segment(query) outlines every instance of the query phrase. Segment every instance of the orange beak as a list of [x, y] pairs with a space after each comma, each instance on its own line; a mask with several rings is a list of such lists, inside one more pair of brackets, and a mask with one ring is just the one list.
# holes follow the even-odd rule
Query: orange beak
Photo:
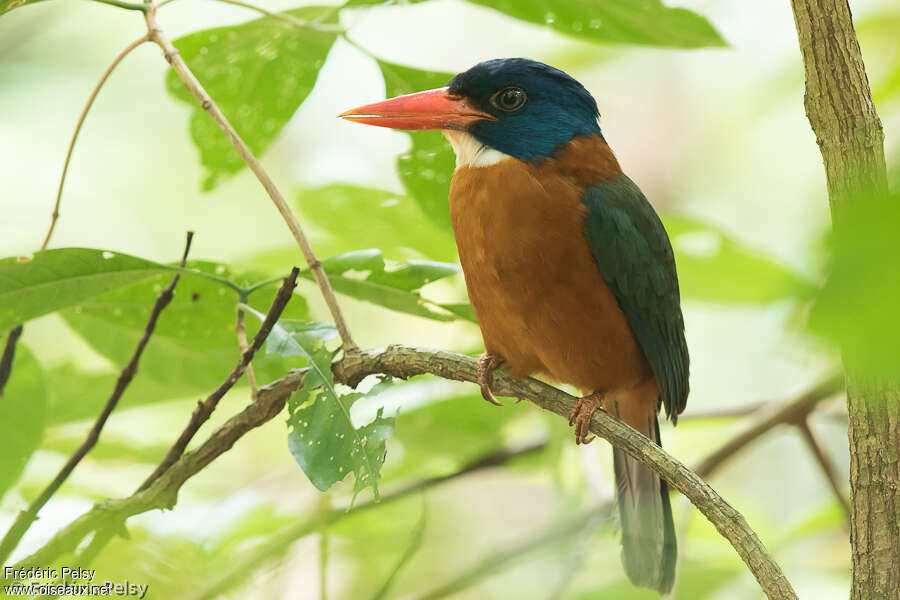
[[401, 96], [349, 110], [339, 115], [340, 118], [360, 123], [396, 129], [413, 130], [450, 129], [463, 130], [474, 121], [485, 119], [496, 120], [492, 115], [475, 109], [468, 104], [467, 100], [449, 95], [446, 87]]

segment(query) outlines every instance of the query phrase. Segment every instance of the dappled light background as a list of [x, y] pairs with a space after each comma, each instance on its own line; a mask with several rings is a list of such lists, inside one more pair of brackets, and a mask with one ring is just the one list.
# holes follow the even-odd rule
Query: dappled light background
[[[599, 102], [602, 130], [624, 168], [666, 220], [676, 249], [692, 364], [688, 415], [796, 397], [839, 367], [836, 351], [806, 330], [811, 298], [824, 277], [829, 216], [821, 158], [803, 109], [803, 72], [789, 3], [696, 0], [676, 2], [706, 16], [729, 46], [687, 49], [589, 44], [460, 0], [436, 0], [419, 4], [345, 9], [334, 14], [349, 37], [324, 46], [321, 70], [311, 93], [262, 155], [263, 163], [296, 208], [320, 257], [378, 247], [389, 261], [423, 259], [457, 262], [443, 197], [410, 198], [395, 165], [410, 148], [409, 135], [340, 121], [338, 112], [397, 93], [374, 58], [417, 69], [455, 74], [484, 59], [521, 55], [558, 66], [580, 80]], [[329, 598], [371, 598], [410, 547], [416, 551], [395, 579], [389, 598], [413, 598], [479, 565], [486, 568], [450, 597], [462, 599], [654, 598], [629, 586], [620, 565], [617, 533], [611, 523], [528, 549], [529, 542], [589, 505], [612, 498], [611, 451], [603, 440], [578, 449], [564, 421], [525, 402], [499, 409], [482, 402], [474, 386], [421, 378], [354, 405], [354, 420], [370, 421], [379, 405], [399, 414], [380, 483], [382, 494], [403, 483], [445, 474], [492, 450], [547, 440], [547, 450], [500, 469], [485, 470], [343, 520], [323, 536], [307, 536], [257, 569], [245, 571], [224, 598], [319, 598], [321, 554], [325, 554]], [[52, 247], [79, 246], [112, 250], [163, 262], [178, 260], [186, 229], [197, 232], [190, 257], [266, 278], [285, 274], [303, 259], [268, 197], [248, 170], [210, 172], [190, 135], [191, 107], [167, 92], [167, 66], [157, 47], [147, 44], [128, 57], [101, 92], [77, 144]], [[0, 19], [0, 256], [29, 255], [43, 240], [68, 142], [85, 99], [114, 54], [145, 31], [140, 15], [95, 3], [56, 1], [20, 8]], [[116, 539], [95, 563], [102, 577], [150, 584], [149, 598], [190, 598], [286, 526], [315, 518], [324, 507], [346, 505], [354, 489], [349, 479], [323, 494], [314, 488], [287, 450], [284, 419], [279, 417], [243, 438], [234, 449], [186, 484], [173, 511], [143, 514], [129, 521], [130, 540]], [[787, 426], [768, 433], [714, 474], [709, 482], [749, 520], [803, 598], [845, 598], [849, 584], [849, 544], [845, 514], [796, 429]], [[94, 339], [106, 307], [96, 306], [83, 313], [45, 316], [28, 323], [21, 344], [39, 365], [47, 395], [46, 429], [20, 480], [0, 501], [0, 530], [43, 488], [83, 437], [117, 373], [113, 339]], [[202, 392], [151, 360], [138, 376], [150, 378], [128, 392], [97, 447], [44, 510], [13, 558], [22, 558], [99, 499], [129, 495], [164, 453]], [[691, 505], [674, 496], [681, 562], [678, 598], [759, 598], [762, 593], [731, 547]], [[900, 121], [900, 13], [890, 0], [852, 2], [873, 92], [887, 135], [888, 163], [897, 164]], [[464, 320], [447, 321], [411, 316], [343, 295], [339, 297], [357, 342], [365, 348], [397, 343], [443, 348], [475, 355], [482, 350], [478, 326]], [[695, 464], [755, 418], [691, 419], [662, 429], [666, 449], [689, 466]], [[160, 10], [160, 23], [172, 37], [258, 18], [252, 11], [209, 1], [177, 1]], [[847, 479], [846, 419], [841, 398], [822, 405], [811, 420], [845, 483]], [[466, 302], [463, 277], [456, 275], [425, 286], [421, 294], [437, 304]], [[304, 280], [292, 309], [296, 318], [330, 319], [316, 288]], [[201, 435], [247, 404], [249, 389], [232, 390]], [[451, 172], [412, 157], [423, 190]], [[259, 370], [264, 383], [300, 362], [272, 358]], [[261, 85], [282, 89], [297, 84], [276, 69]], [[270, 11], [297, 8], [298, 1], [259, 0]], [[213, 285], [182, 280], [178, 294], [193, 288], [218, 294]], [[493, 555], [511, 551], [515, 558], [489, 571]], [[264, 313], [275, 290], [250, 301]], [[155, 357], [178, 352], [159, 338]], [[429, 132], [424, 145], [445, 148], [438, 133]], [[223, 352], [225, 364], [238, 357], [237, 344]], [[146, 307], [153, 302], [153, 283], [147, 283]]]

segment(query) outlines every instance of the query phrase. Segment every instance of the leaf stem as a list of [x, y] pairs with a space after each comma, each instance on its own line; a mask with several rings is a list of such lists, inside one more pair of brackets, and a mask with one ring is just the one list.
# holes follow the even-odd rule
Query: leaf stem
[[274, 12], [259, 6], [239, 0], [215, 0], [221, 3], [237, 6], [251, 10], [263, 15], [285, 23], [295, 28], [310, 29], [317, 31], [333, 33], [342, 33], [347, 30], [337, 25], [332, 26], [327, 24], [318, 23], [304, 19], [300, 19], [283, 12]]
[[155, 6], [151, 5], [145, 16], [149, 38], [162, 49], [166, 59], [187, 88], [219, 127], [260, 182], [285, 221], [301, 251], [328, 307], [342, 341], [342, 346], [345, 354], [352, 354], [359, 350], [351, 335], [328, 279], [299, 222], [275, 184], [249, 148], [187, 65], [175, 47], [156, 22]]
[[149, 7], [145, 4], [133, 3], [120, 0], [93, 0], [91, 1], [111, 5], [122, 9], [138, 11], [146, 13]]
[[[87, 115], [91, 108], [98, 94], [110, 75], [126, 56], [143, 43], [149, 40], [149, 35], [144, 35], [126, 46], [113, 60], [101, 76], [91, 93], [82, 110], [69, 144], [60, 179], [49, 228], [39, 250], [46, 250], [58, 220], [62, 194], [75, 145]], [[94, 0], [94, 1], [118, 5], [127, 3], [120, 3], [113, 0]], [[133, 5], [141, 7], [137, 10], [147, 10], [143, 5]]]

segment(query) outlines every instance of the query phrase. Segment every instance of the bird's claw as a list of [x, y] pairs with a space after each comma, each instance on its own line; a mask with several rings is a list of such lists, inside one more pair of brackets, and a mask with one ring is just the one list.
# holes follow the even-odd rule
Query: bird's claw
[[477, 377], [482, 396], [486, 401], [497, 406], [504, 406], [493, 395], [491, 388], [493, 381], [493, 371], [503, 363], [505, 360], [497, 355], [486, 352], [479, 358], [477, 368]]
[[594, 437], [589, 435], [589, 429], [592, 416], [596, 410], [603, 410], [602, 405], [602, 394], [596, 393], [579, 398], [572, 411], [569, 418], [569, 425], [575, 427], [575, 432], [576, 444], [587, 444], [593, 441]]

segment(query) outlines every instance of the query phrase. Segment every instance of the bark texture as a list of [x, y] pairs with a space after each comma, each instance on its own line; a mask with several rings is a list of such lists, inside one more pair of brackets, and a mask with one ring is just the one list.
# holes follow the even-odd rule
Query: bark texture
[[[883, 144], [883, 129], [874, 104], [847, 0], [791, 0], [806, 74], [806, 112], [823, 156], [834, 229], [839, 232], [849, 213], [861, 203], [886, 198], [888, 191]], [[851, 497], [852, 600], [900, 599], [900, 382], [866, 376], [854, 366], [854, 358], [845, 351], [845, 361], [849, 422]]]

